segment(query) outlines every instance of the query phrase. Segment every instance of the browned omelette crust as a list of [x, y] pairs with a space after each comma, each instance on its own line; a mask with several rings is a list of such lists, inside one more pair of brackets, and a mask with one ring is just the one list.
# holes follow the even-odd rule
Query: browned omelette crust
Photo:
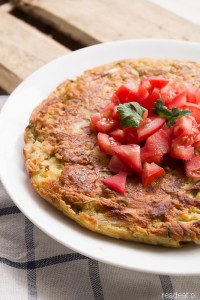
[[103, 66], [87, 71], [75, 81], [67, 81], [63, 83], [45, 100], [33, 112], [25, 132], [25, 140], [24, 155], [31, 182], [41, 196], [71, 218], [83, 226], [100, 233], [117, 238], [174, 247], [179, 247], [185, 242], [193, 242], [200, 245], [200, 181], [195, 182], [185, 176], [182, 170], [182, 166], [170, 159], [166, 158], [165, 163], [166, 175], [155, 182], [146, 189], [142, 188], [141, 181], [136, 175], [128, 178], [125, 196], [111, 190], [102, 183], [102, 179], [112, 175], [107, 168], [110, 157], [101, 153], [98, 148], [96, 133], [92, 132], [89, 125], [91, 114], [100, 110], [109, 102], [114, 91], [123, 83], [134, 81], [139, 81], [142, 76], [160, 75], [166, 78], [171, 78], [181, 81], [191, 82], [199, 86], [200, 78], [200, 64], [193, 62], [184, 62], [168, 60], [139, 59], [122, 61]]

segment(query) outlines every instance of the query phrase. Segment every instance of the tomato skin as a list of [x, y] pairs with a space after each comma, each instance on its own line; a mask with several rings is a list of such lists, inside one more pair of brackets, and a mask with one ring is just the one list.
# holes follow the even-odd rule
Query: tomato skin
[[189, 83], [184, 84], [186, 85], [187, 91], [187, 102], [193, 103], [195, 104], [199, 104], [200, 102], [200, 89], [193, 85]]
[[200, 133], [196, 135], [194, 139], [194, 142], [192, 146], [195, 148], [200, 148]]
[[132, 170], [141, 175], [142, 173], [142, 167], [140, 155], [140, 146], [136, 144], [132, 144], [128, 145], [121, 145], [113, 147], [114, 152], [116, 156], [120, 159], [132, 169]]
[[145, 124], [144, 125], [137, 128], [138, 141], [140, 142], [147, 139], [150, 136], [160, 129], [164, 124], [167, 121], [163, 118], [157, 117], [149, 117], [151, 118], [147, 118], [147, 120]]
[[146, 162], [152, 162], [159, 163], [162, 161], [164, 154], [165, 154], [169, 153], [170, 149], [171, 140], [168, 134], [162, 129], [161, 129], [155, 133], [147, 139], [144, 147], [142, 148], [141, 149], [141, 160], [143, 163]]
[[196, 120], [199, 125], [200, 123], [200, 105], [192, 103], [186, 103], [186, 105], [182, 106], [181, 109], [187, 109], [191, 110], [192, 114], [192, 115]]
[[96, 130], [96, 126], [97, 122], [101, 120], [101, 116], [100, 113], [96, 113], [92, 115], [91, 114], [90, 121], [90, 126], [92, 130]]
[[125, 144], [126, 138], [126, 134], [124, 130], [119, 128], [117, 129], [116, 129], [110, 133], [110, 137], [111, 135], [114, 139], [123, 144], [124, 142]]
[[152, 87], [155, 88], [161, 89], [165, 87], [169, 82], [169, 80], [167, 79], [162, 78], [158, 77], [152, 77], [148, 78], [148, 79]]
[[143, 104], [144, 107], [148, 109], [150, 114], [153, 115], [152, 111], [151, 110], [153, 107], [154, 109], [154, 104], [157, 100], [161, 99], [161, 95], [159, 90], [158, 88], [154, 88], [153, 90], [147, 99]]
[[175, 83], [175, 81], [171, 81], [170, 83], [169, 81], [169, 85], [168, 83], [163, 89], [162, 88], [160, 92], [161, 94], [161, 99], [164, 101], [165, 105], [166, 105], [171, 102], [174, 97], [178, 94], [180, 93], [180, 92]]
[[121, 102], [120, 101], [117, 95], [116, 94], [115, 92], [112, 96], [111, 101], [116, 105], [117, 105]]
[[200, 155], [193, 157], [192, 159], [187, 161], [185, 164], [185, 172], [187, 177], [194, 178], [200, 178]]
[[178, 117], [174, 126], [173, 125], [174, 132], [174, 136], [176, 137], [183, 134], [187, 134], [192, 132], [193, 123], [191, 118], [189, 117], [191, 116], [183, 116], [179, 118]]
[[117, 106], [115, 106], [113, 110], [112, 116], [111, 116], [113, 120], [119, 121], [120, 120], [120, 116], [117, 112]]
[[126, 140], [126, 142], [125, 140], [126, 144], [138, 144], [138, 140], [137, 133], [136, 129], [128, 128], [126, 129], [124, 129]]
[[145, 102], [146, 98], [147, 99], [149, 95], [149, 93], [146, 88], [141, 85], [139, 85], [137, 92], [137, 94], [138, 102], [143, 106]]
[[112, 116], [115, 106], [116, 105], [112, 102], [107, 105], [106, 106], [106, 107], [101, 110], [100, 114], [102, 118], [107, 118]]
[[129, 175], [132, 175], [132, 170], [125, 164], [115, 155], [113, 155], [108, 165], [108, 169], [113, 172], [116, 173], [120, 172], [121, 171], [125, 172]]
[[114, 155], [114, 152], [113, 147], [117, 145], [119, 145], [119, 143], [115, 140], [114, 139], [109, 137], [110, 136], [105, 133], [103, 133], [99, 132], [97, 136], [98, 144], [100, 151], [106, 154], [110, 155]]
[[124, 85], [121, 85], [117, 90], [115, 93], [116, 97], [117, 96], [120, 101], [120, 103], [125, 103], [130, 91], [131, 90]]
[[127, 102], [137, 102], [138, 99], [137, 94], [137, 90], [135, 89], [133, 90], [131, 90], [128, 95], [127, 100]]
[[150, 163], [145, 162], [143, 166], [142, 181], [142, 185], [144, 188], [151, 184], [154, 181], [165, 174], [165, 170], [164, 169], [153, 162], [149, 164]]
[[102, 182], [106, 185], [113, 190], [122, 194], [126, 193], [125, 192], [125, 190], [127, 174], [128, 173], [121, 171], [119, 173], [111, 177], [103, 179]]
[[130, 92], [131, 91], [136, 88], [134, 83], [126, 83], [128, 84], [121, 85], [117, 90], [115, 93], [115, 97], [116, 95], [117, 97], [122, 104], [127, 102], [127, 99]]
[[187, 94], [186, 90], [176, 96], [169, 102], [167, 106], [171, 109], [176, 107], [179, 108], [185, 105], [186, 103], [186, 92]]
[[192, 159], [192, 158], [194, 155], [194, 147], [190, 146], [183, 146], [176, 143], [177, 142], [173, 140], [172, 142], [171, 149], [170, 153], [171, 157], [178, 158], [176, 159], [188, 160]]

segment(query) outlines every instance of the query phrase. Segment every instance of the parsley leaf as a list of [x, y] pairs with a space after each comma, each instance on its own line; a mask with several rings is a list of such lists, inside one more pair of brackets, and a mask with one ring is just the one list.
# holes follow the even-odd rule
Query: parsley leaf
[[158, 101], [154, 103], [155, 108], [152, 109], [152, 111], [153, 113], [158, 115], [159, 116], [167, 119], [168, 121], [166, 125], [169, 127], [175, 124], [177, 118], [184, 116], [187, 116], [191, 114], [191, 111], [187, 109], [184, 110], [177, 108], [168, 109], [165, 105], [164, 107], [164, 102], [161, 100], [156, 100]]
[[142, 117], [146, 109], [144, 107], [140, 106], [140, 104], [136, 102], [131, 102], [127, 103], [118, 105], [117, 110], [117, 112], [120, 116], [120, 125], [126, 128], [130, 127], [130, 125], [133, 129], [139, 126], [141, 120], [143, 120], [143, 118]]

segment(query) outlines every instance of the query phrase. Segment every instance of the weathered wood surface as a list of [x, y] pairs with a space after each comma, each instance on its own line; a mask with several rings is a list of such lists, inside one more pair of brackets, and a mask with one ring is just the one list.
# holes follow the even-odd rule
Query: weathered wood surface
[[5, 91], [10, 92], [26, 77], [35, 70], [51, 60], [68, 52], [69, 50], [31, 26], [5, 12], [0, 10], [0, 87], [4, 89]]
[[147, 0], [86, 0], [62, 0], [58, 1], [46, 0], [16, 0], [12, 1], [28, 13], [35, 15], [54, 26], [63, 32], [70, 35], [74, 38], [86, 44], [93, 44], [99, 42], [103, 42], [111, 40], [148, 37], [181, 39], [193, 41], [200, 41], [200, 26], [186, 20]]
[[[71, 50], [62, 44], [69, 45], [62, 40], [57, 41], [47, 34], [42, 32], [36, 28], [37, 22], [44, 24], [48, 24], [52, 29], [62, 33], [66, 41], [73, 39], [73, 41], [79, 41], [83, 45], [87, 45], [114, 40], [134, 38], [166, 38], [181, 39], [200, 42], [200, 26], [184, 19], [147, 0], [61, 0], [57, 1], [49, 0], [11, 0], [6, 4], [0, 6], [0, 88], [10, 92], [25, 78], [35, 70], [46, 63], [59, 56]], [[31, 25], [26, 22], [33, 17], [35, 23]], [[23, 21], [22, 11], [26, 17]], [[18, 15], [14, 13], [17, 9]]]

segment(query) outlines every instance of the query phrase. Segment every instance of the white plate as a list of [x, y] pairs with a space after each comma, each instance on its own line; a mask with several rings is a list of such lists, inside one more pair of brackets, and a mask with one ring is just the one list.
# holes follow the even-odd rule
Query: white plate
[[81, 227], [65, 217], [38, 196], [30, 184], [24, 166], [24, 162], [22, 154], [24, 129], [28, 123], [29, 117], [34, 107], [53, 90], [61, 82], [67, 78], [73, 79], [86, 69], [109, 62], [121, 59], [141, 57], [171, 58], [200, 61], [200, 44], [170, 40], [150, 40], [132, 40], [112, 42], [93, 46], [82, 49], [66, 55], [46, 65], [33, 74], [22, 83], [18, 87], [9, 98], [2, 110], [0, 121], [0, 139], [1, 143], [0, 152], [0, 170], [2, 182], [15, 203], [24, 214], [37, 226], [47, 234], [62, 244], [84, 255], [106, 263], [121, 267], [140, 271], [160, 274], [183, 275], [200, 275], [200, 248], [196, 246], [190, 246], [180, 249], [170, 249], [121, 241], [99, 235], [91, 232]]

